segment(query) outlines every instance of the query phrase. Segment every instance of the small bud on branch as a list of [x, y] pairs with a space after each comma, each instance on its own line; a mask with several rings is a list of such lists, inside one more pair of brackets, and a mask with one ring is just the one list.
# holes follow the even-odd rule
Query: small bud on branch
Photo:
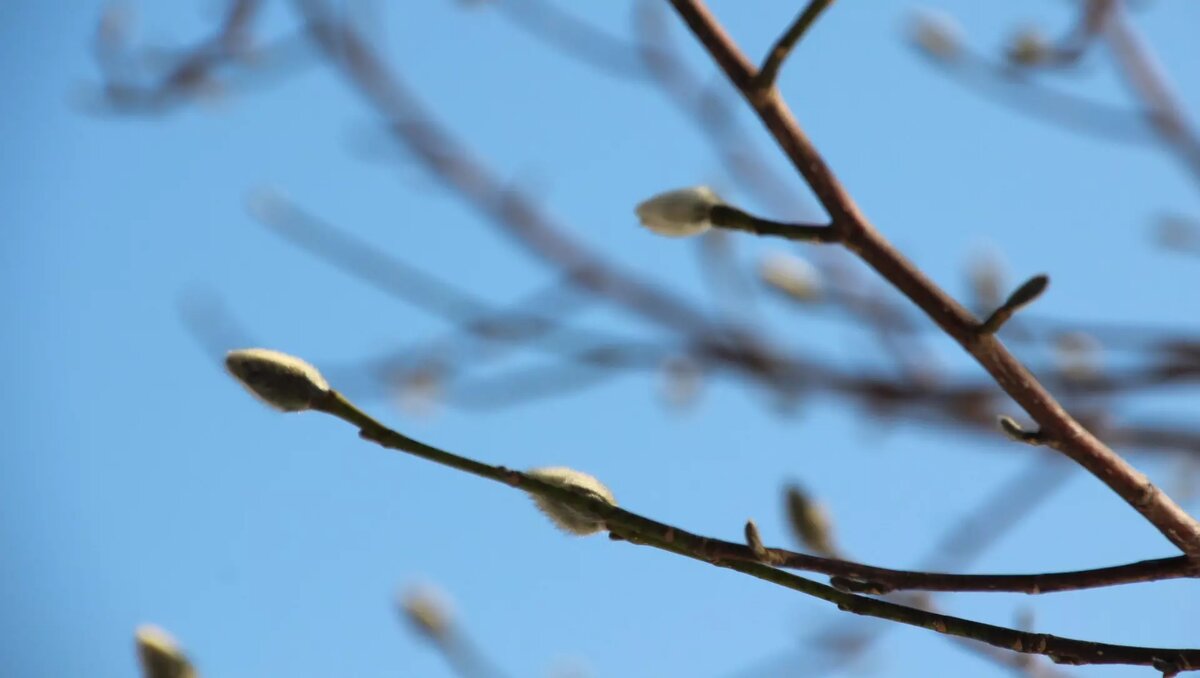
[[760, 562], [770, 562], [770, 554], [764, 545], [757, 527], [753, 520], [748, 520], [745, 525], [744, 530], [745, 539], [748, 546]]
[[[545, 467], [528, 470], [527, 475], [543, 482], [590, 496], [613, 506], [617, 505], [614, 497], [610, 490], [593, 476], [565, 467]], [[586, 536], [606, 529], [603, 519], [575, 508], [535, 494], [532, 498], [536, 504], [551, 520], [555, 525], [564, 531], [575, 535]]]
[[252, 394], [271, 407], [284, 412], [292, 412], [312, 409], [330, 390], [329, 385], [316, 368], [301, 359], [271, 349], [254, 348], [229, 351], [226, 357], [225, 364], [228, 371]]
[[636, 208], [636, 213], [643, 226], [658, 234], [669, 237], [684, 237], [696, 235], [712, 227], [711, 216], [712, 208], [723, 203], [712, 189], [706, 186], [700, 186], [661, 193], [639, 204]]
[[1037, 65], [1047, 60], [1052, 53], [1052, 47], [1042, 32], [1034, 27], [1028, 27], [1017, 33], [1011, 40], [1006, 51], [1006, 57], [1009, 63], [1019, 66], [1028, 67]]
[[797, 485], [787, 487], [786, 496], [786, 507], [790, 525], [801, 544], [816, 554], [835, 558], [836, 549], [833, 547], [831, 522], [825, 508]]
[[938, 60], [951, 61], [958, 59], [962, 55], [963, 49], [962, 29], [954, 20], [946, 15], [925, 10], [916, 14], [912, 21], [911, 36], [914, 44], [927, 55]]
[[1017, 311], [1035, 300], [1045, 292], [1049, 282], [1049, 277], [1043, 273], [1029, 279], [1010, 295], [1007, 300], [986, 319], [978, 328], [979, 335], [995, 334]]
[[998, 417], [998, 423], [1002, 431], [1010, 438], [1015, 441], [1033, 445], [1040, 445], [1045, 444], [1046, 440], [1040, 431], [1028, 431], [1023, 428], [1012, 418], [1002, 415]]
[[405, 593], [400, 602], [401, 610], [404, 616], [420, 634], [434, 640], [442, 640], [449, 634], [451, 622], [448, 607], [440, 593], [423, 587], [411, 589]]

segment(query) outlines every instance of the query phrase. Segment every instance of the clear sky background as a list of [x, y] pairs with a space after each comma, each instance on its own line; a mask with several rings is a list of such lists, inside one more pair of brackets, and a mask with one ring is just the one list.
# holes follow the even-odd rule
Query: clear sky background
[[[371, 111], [321, 63], [222, 99], [147, 119], [94, 115], [75, 104], [99, 76], [88, 47], [103, 3], [73, 3], [7, 2], [0, 6], [0, 187], [6, 227], [0, 254], [4, 441], [0, 467], [0, 676], [134, 676], [132, 630], [142, 622], [159, 623], [182, 640], [206, 676], [446, 676], [441, 660], [396, 620], [396, 590], [423, 581], [446, 590], [464, 627], [510, 675], [554, 675], [577, 666], [594, 676], [801, 675], [819, 662], [807, 638], [846, 619], [827, 605], [732, 573], [643, 548], [561, 535], [513, 491], [362, 443], [346, 425], [318, 415], [278, 416], [247, 397], [196, 342], [180, 317], [181, 298], [219, 297], [254, 340], [332, 368], [434, 335], [445, 325], [298, 250], [261, 227], [244, 209], [248, 192], [267, 185], [383, 249], [503, 304], [553, 278], [430, 180], [420, 167], [382, 148]], [[1197, 329], [1197, 260], [1156, 250], [1147, 225], [1160, 212], [1200, 213], [1200, 192], [1172, 158], [1154, 146], [1101, 143], [1022, 117], [971, 95], [915, 57], [901, 37], [912, 3], [847, 1], [836, 4], [786, 67], [781, 85], [805, 128], [876, 224], [936, 280], [961, 296], [967, 259], [985, 246], [1003, 253], [1016, 279], [1046, 270], [1055, 280], [1037, 310], [1064, 319], [1159, 322]], [[363, 405], [412, 436], [483, 460], [513, 466], [570, 465], [601, 477], [628, 508], [703, 534], [738, 539], [744, 519], [754, 517], [769, 542], [786, 542], [779, 488], [799, 478], [830, 506], [847, 551], [872, 564], [911, 567], [963, 511], [1027, 466], [1031, 449], [914, 426], [883, 424], [831, 397], [812, 398], [784, 417], [761, 392], [727, 380], [708, 383], [696, 407], [681, 413], [664, 409], [656, 374], [626, 376], [573, 396], [484, 412], [449, 409], [421, 418], [385, 399], [364, 397]], [[487, 10], [443, 2], [385, 3], [374, 33], [410, 84], [498, 173], [538, 193], [574, 234], [621, 263], [701, 300], [693, 242], [656, 238], [637, 226], [631, 208], [656, 191], [707, 182], [741, 201], [703, 138], [660, 93], [564, 58]], [[1200, 647], [1200, 588], [1180, 581], [1041, 597], [962, 595], [941, 598], [948, 612], [1005, 625], [1029, 608], [1039, 631], [1118, 643]], [[1169, 545], [1096, 481], [1079, 473], [1036, 514], [985, 552], [973, 571], [1040, 571], [1097, 566], [1173, 554]], [[893, 627], [864, 662], [834, 675], [1004, 675], [926, 631]], [[1193, 111], [1200, 111], [1200, 3], [1157, 2], [1135, 15]], [[1054, 33], [1066, 26], [1074, 3], [946, 0], [938, 5], [961, 20], [973, 44], [996, 50], [1014, 27], [1034, 20]], [[770, 327], [795, 347], [855, 359], [876, 349], [861, 336], [768, 303]], [[137, 37], [156, 44], [195, 39], [211, 25], [217, 2], [142, 3]], [[712, 2], [742, 46], [760, 55], [800, 2]], [[1197, 397], [1169, 393], [1121, 412], [1121, 416], [1195, 421]], [[569, 2], [579, 15], [617, 33], [627, 31], [630, 2]], [[1066, 86], [1113, 104], [1126, 100], [1120, 85], [1098, 66]], [[1138, 464], [1171, 491], [1183, 468], [1171, 459], [1138, 457]], [[599, 306], [580, 315], [587, 325], [656, 333]], [[290, 7], [273, 2], [265, 28], [279, 36], [295, 24]], [[678, 24], [671, 31], [696, 69], [715, 73]], [[1078, 675], [1148, 675], [1145, 671], [1091, 668]], [[746, 241], [747, 259], [778, 245]], [[950, 365], [978, 374], [942, 342]]]

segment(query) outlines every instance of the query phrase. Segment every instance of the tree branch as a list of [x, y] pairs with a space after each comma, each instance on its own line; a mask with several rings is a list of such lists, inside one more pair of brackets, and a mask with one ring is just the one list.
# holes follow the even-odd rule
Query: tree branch
[[359, 428], [360, 437], [385, 447], [516, 488], [602, 521], [612, 537], [658, 549], [739, 572], [834, 604], [841, 610], [933, 630], [943, 634], [976, 640], [993, 646], [1022, 653], [1043, 655], [1063, 664], [1117, 664], [1153, 666], [1166, 672], [1200, 669], [1200, 650], [1153, 648], [1105, 644], [1017, 630], [926, 611], [847, 592], [800, 577], [760, 562], [750, 546], [703, 537], [622, 509], [595, 494], [575, 491], [505, 467], [490, 465], [422, 443], [390, 429], [363, 412], [335, 390], [330, 389], [311, 404], [314, 409], [335, 416]]
[[785, 102], [774, 92], [758, 97], [752, 79], [756, 71], [701, 0], [670, 0], [674, 8], [748, 102], [829, 214], [834, 228], [841, 233], [844, 244], [926, 313], [942, 330], [959, 343], [1036, 422], [1054, 447], [1095, 475], [1188, 556], [1200, 559], [1200, 524], [1141, 473], [1099, 440], [1070, 415], [1036, 379], [994, 336], [978, 334], [976, 319], [899, 252], [872, 225], [798, 125]]

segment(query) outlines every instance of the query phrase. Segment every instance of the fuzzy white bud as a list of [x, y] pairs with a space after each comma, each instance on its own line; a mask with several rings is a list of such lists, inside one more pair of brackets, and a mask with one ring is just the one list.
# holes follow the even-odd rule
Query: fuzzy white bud
[[1103, 346], [1095, 337], [1081, 332], [1069, 332], [1055, 338], [1054, 346], [1057, 365], [1058, 369], [1069, 379], [1082, 380], [1097, 376], [1101, 371], [1101, 358]]
[[[532, 469], [526, 472], [529, 476], [546, 483], [577, 492], [605, 502], [613, 506], [617, 505], [612, 492], [593, 476], [565, 467], [544, 467]], [[536, 494], [532, 496], [538, 508], [548, 516], [555, 525], [564, 531], [575, 535], [584, 536], [596, 533], [605, 529], [604, 521], [600, 518], [577, 508], [565, 505], [548, 498]]]
[[450, 607], [444, 594], [439, 590], [424, 586], [409, 589], [400, 600], [403, 614], [418, 632], [433, 639], [444, 639], [451, 631], [451, 618]]
[[804, 546], [817, 554], [835, 558], [836, 550], [833, 544], [833, 532], [831, 519], [826, 508], [798, 486], [793, 485], [788, 488], [786, 494], [786, 508], [790, 524], [795, 534]]
[[723, 203], [716, 193], [706, 185], [661, 193], [639, 204], [636, 209], [636, 214], [643, 225], [654, 233], [670, 237], [685, 237], [699, 234], [709, 229], [712, 225], [710, 217], [712, 208]]
[[926, 10], [921, 10], [912, 19], [911, 37], [917, 47], [933, 58], [950, 61], [962, 55], [962, 31], [957, 22], [947, 15]]
[[802, 301], [812, 301], [820, 297], [820, 278], [816, 269], [808, 261], [784, 252], [772, 252], [763, 257], [759, 265], [759, 275], [766, 284], [778, 291], [794, 299]]
[[161, 628], [153, 625], [142, 625], [135, 630], [135, 638], [138, 657], [144, 678], [196, 678], [197, 674], [194, 668], [173, 637]]
[[252, 394], [271, 407], [284, 412], [302, 411], [309, 409], [330, 390], [330, 386], [314, 366], [298, 358], [275, 350], [258, 348], [231, 350], [226, 357], [225, 364], [228, 371]]
[[1028, 27], [1020, 31], [1011, 39], [1007, 49], [1007, 57], [1010, 63], [1022, 66], [1033, 66], [1045, 61], [1052, 51], [1052, 47], [1043, 33], [1035, 27]]

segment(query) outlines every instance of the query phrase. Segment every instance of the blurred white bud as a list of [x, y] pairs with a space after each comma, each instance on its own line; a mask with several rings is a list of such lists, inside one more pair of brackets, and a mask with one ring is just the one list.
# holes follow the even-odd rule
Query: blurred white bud
[[402, 611], [405, 617], [419, 633], [435, 640], [444, 638], [450, 633], [451, 619], [450, 605], [441, 591], [428, 586], [418, 586], [409, 589], [404, 593], [400, 601]]
[[1006, 51], [1006, 55], [1009, 62], [1020, 66], [1031, 66], [1041, 63], [1047, 59], [1051, 53], [1052, 48], [1047, 38], [1038, 28], [1032, 26], [1021, 29], [1011, 39]]
[[[527, 475], [543, 482], [580, 493], [616, 506], [616, 501], [611, 491], [593, 476], [565, 467], [544, 467], [527, 470]], [[604, 530], [605, 526], [603, 519], [572, 507], [536, 494], [532, 496], [538, 508], [544, 512], [556, 526], [565, 531], [575, 535], [585, 536]]]
[[968, 282], [972, 296], [972, 302], [976, 310], [983, 313], [989, 313], [1003, 303], [1005, 291], [1008, 287], [1005, 266], [998, 253], [989, 249], [976, 254], [968, 265]]
[[832, 525], [828, 512], [823, 505], [798, 486], [793, 485], [786, 489], [786, 509], [791, 528], [801, 544], [816, 554], [828, 557], [836, 557], [836, 550], [833, 544]]
[[699, 234], [711, 228], [710, 214], [713, 207], [722, 204], [720, 198], [707, 185], [670, 191], [659, 194], [643, 202], [636, 207], [636, 213], [643, 226], [658, 234], [670, 237], [684, 237]]
[[303, 411], [309, 409], [330, 391], [330, 386], [314, 366], [300, 359], [281, 352], [268, 349], [254, 348], [229, 351], [225, 361], [227, 370], [250, 392], [266, 404], [283, 412]]
[[928, 10], [920, 10], [914, 14], [911, 23], [911, 38], [917, 47], [933, 58], [951, 60], [961, 57], [963, 40], [961, 27], [954, 19], [945, 14]]
[[173, 637], [161, 628], [153, 625], [142, 625], [135, 630], [135, 638], [138, 657], [143, 676], [147, 678], [196, 678], [197, 674], [194, 668]]
[[759, 265], [759, 276], [767, 285], [791, 298], [801, 301], [813, 301], [820, 297], [821, 288], [819, 272], [811, 263], [799, 257], [783, 252], [771, 252], [764, 256]]
[[438, 407], [442, 400], [444, 384], [444, 375], [441, 366], [433, 363], [416, 368], [399, 376], [399, 405], [406, 411], [415, 416], [431, 416], [437, 413]]
[[1083, 380], [1097, 375], [1100, 370], [1100, 359], [1101, 345], [1094, 337], [1082, 332], [1069, 332], [1056, 337], [1054, 345], [1056, 362], [1059, 370], [1069, 379]]
[[662, 365], [663, 385], [663, 397], [669, 406], [680, 409], [694, 404], [698, 398], [703, 382], [703, 373], [695, 361], [686, 356], [673, 356], [666, 359]]

